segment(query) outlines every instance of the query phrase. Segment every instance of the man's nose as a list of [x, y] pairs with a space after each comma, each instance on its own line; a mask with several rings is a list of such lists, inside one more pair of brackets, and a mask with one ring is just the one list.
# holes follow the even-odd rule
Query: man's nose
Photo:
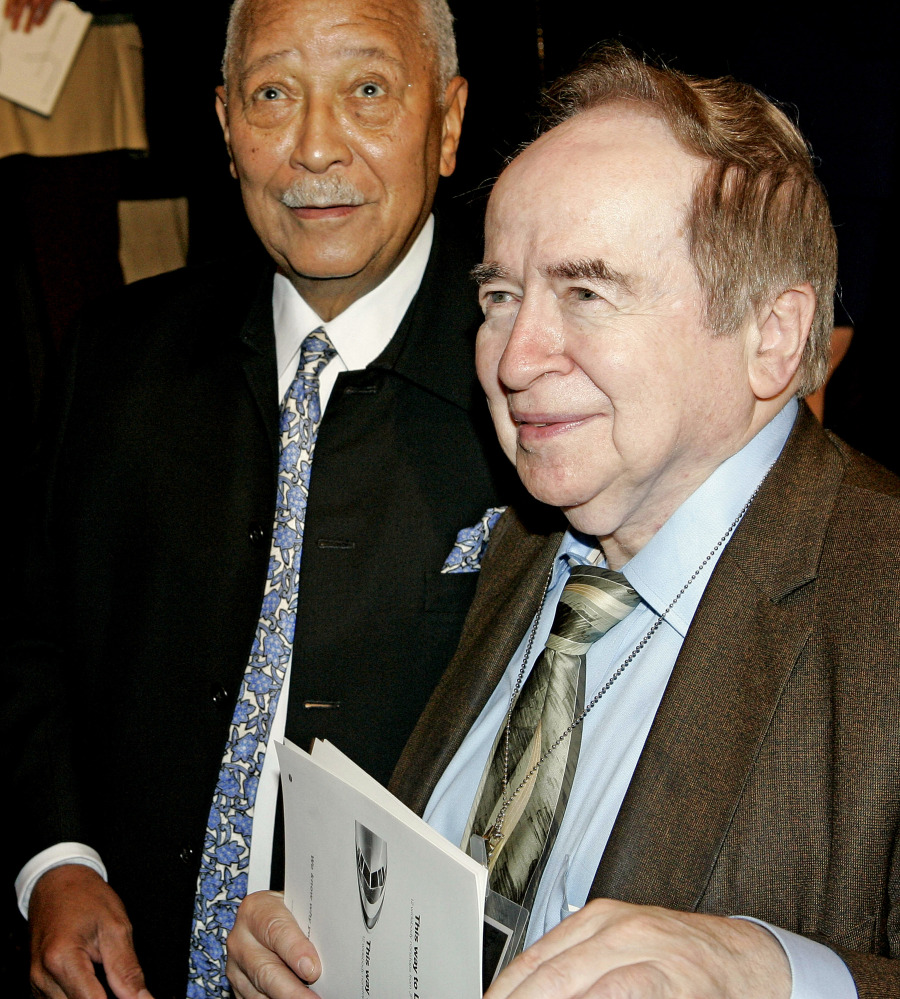
[[344, 124], [332, 101], [314, 95], [308, 102], [303, 114], [300, 116], [290, 161], [293, 168], [309, 170], [314, 173], [324, 173], [334, 165], [348, 165], [352, 159], [352, 153], [347, 141]]
[[563, 325], [554, 309], [533, 302], [526, 298], [520, 306], [498, 365], [498, 375], [503, 385], [510, 391], [521, 391], [529, 387], [533, 382], [549, 373], [566, 374], [574, 367], [566, 352], [566, 339]]

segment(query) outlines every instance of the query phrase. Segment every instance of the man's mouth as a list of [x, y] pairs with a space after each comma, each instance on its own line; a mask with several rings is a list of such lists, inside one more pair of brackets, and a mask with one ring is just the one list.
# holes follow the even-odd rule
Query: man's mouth
[[533, 440], [546, 439], [566, 432], [581, 424], [590, 417], [585, 414], [526, 414], [511, 412], [510, 415], [517, 428], [520, 440]]
[[339, 204], [333, 205], [306, 205], [290, 208], [295, 216], [306, 219], [327, 218], [340, 218], [351, 214], [359, 207], [355, 205]]
[[582, 413], [574, 414], [569, 413], [561, 414], [525, 414], [511, 410], [510, 415], [513, 421], [518, 425], [542, 427], [552, 425], [575, 423], [585, 419], [587, 415]]

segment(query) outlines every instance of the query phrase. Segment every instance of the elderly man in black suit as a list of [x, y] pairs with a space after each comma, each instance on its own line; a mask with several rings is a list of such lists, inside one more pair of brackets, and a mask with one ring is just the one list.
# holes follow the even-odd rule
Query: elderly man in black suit
[[283, 732], [302, 744], [325, 735], [384, 781], [454, 650], [477, 575], [477, 551], [490, 522], [482, 516], [502, 498], [487, 459], [491, 436], [475, 384], [471, 346], [477, 317], [467, 285], [472, 259], [430, 215], [438, 180], [453, 171], [468, 88], [457, 72], [451, 16], [443, 0], [238, 0], [232, 10], [218, 114], [250, 219], [271, 259], [267, 265], [236, 260], [135, 285], [86, 316], [74, 341], [54, 448], [48, 458], [48, 496], [34, 565], [35, 623], [23, 629], [6, 661], [5, 728], [20, 758], [14, 853], [20, 904], [32, 923], [33, 985], [38, 995], [87, 999], [101, 994], [98, 975], [116, 996], [226, 996], [222, 942], [244, 891], [269, 885], [278, 779], [270, 740]]

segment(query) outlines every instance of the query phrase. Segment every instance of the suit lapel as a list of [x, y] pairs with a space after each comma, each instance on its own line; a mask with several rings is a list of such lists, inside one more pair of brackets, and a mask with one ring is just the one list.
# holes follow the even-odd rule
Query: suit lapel
[[460, 261], [472, 262], [480, 258], [475, 250], [462, 241], [440, 219], [436, 219], [432, 251], [418, 291], [393, 337], [381, 355], [372, 363], [372, 367], [391, 370], [405, 379], [466, 410], [484, 406], [483, 394], [477, 384], [473, 363], [475, 334], [483, 319], [473, 284], [466, 269], [460, 266]]
[[273, 273], [269, 269], [258, 286], [239, 336], [241, 362], [250, 391], [265, 428], [273, 457], [277, 458], [279, 447], [279, 423], [280, 401], [278, 397], [278, 381], [272, 301]]
[[811, 605], [827, 515], [843, 470], [843, 460], [804, 407], [781, 456], [718, 563], [689, 630], [608, 843], [589, 895], [688, 910], [697, 908], [785, 684], [811, 633]]
[[499, 521], [493, 533], [476, 594], [467, 617], [459, 647], [418, 722], [400, 758], [389, 788], [416, 812], [422, 813], [436, 784], [502, 676], [540, 604], [545, 584], [561, 539], [561, 533], [549, 533], [537, 527], [532, 532], [511, 510]]

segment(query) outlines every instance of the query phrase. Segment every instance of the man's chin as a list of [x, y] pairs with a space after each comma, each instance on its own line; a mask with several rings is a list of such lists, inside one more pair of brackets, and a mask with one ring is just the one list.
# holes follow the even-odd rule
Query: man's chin
[[279, 271], [323, 321], [327, 322], [361, 298], [379, 284], [384, 276], [367, 262], [361, 266], [333, 263], [314, 265], [306, 261], [281, 259], [278, 263]]
[[297, 280], [303, 282], [338, 281], [355, 279], [365, 270], [365, 266], [352, 266], [348, 263], [315, 263], [304, 261], [292, 261], [285, 258], [277, 259], [277, 271], [290, 281]]
[[537, 500], [547, 505], [559, 508], [568, 516], [587, 516], [586, 507], [596, 499], [596, 493], [586, 488], [584, 483], [578, 483], [565, 461], [554, 462], [546, 460], [540, 460], [532, 454], [523, 460], [523, 451], [518, 449], [514, 461], [519, 477], [526, 490]]
[[379, 246], [366, 243], [363, 238], [366, 233], [358, 231], [332, 232], [329, 239], [324, 226], [317, 232], [301, 231], [275, 232], [271, 241], [262, 236], [263, 243], [283, 274], [290, 279], [309, 281], [337, 281], [355, 278], [371, 266], [378, 254]]

